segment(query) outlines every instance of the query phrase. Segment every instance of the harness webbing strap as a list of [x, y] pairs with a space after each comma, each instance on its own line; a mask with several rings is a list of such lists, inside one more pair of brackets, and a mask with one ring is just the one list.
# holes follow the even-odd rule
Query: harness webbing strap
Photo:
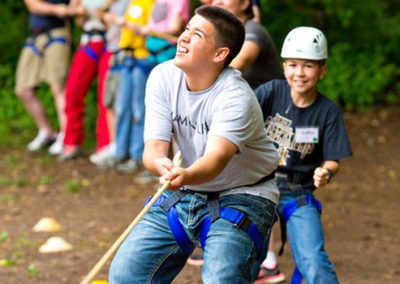
[[[220, 211], [219, 217], [228, 221], [234, 224], [234, 226], [239, 228], [245, 231], [250, 237], [253, 241], [258, 253], [261, 251], [262, 243], [262, 236], [256, 225], [253, 223], [251, 221], [246, 214], [235, 209], [228, 207], [222, 207]], [[204, 250], [206, 243], [207, 236], [211, 226], [212, 222], [211, 218], [207, 215], [203, 222], [200, 234], [200, 242], [203, 249]]]
[[282, 211], [282, 214], [286, 222], [288, 221], [290, 217], [294, 212], [296, 210], [300, 207], [307, 204], [311, 204], [311, 205], [315, 206], [320, 213], [322, 212], [322, 207], [321, 203], [312, 195], [308, 194], [304, 196], [301, 196], [301, 198], [294, 199], [288, 202], [285, 206]]
[[217, 192], [212, 192], [207, 194], [207, 207], [209, 214], [210, 219], [211, 217], [211, 222], [213, 222], [219, 218], [220, 216], [219, 196], [219, 193]]
[[50, 39], [45, 46], [46, 49], [50, 44], [57, 42], [58, 43], [66, 44], [68, 43], [66, 39], [66, 38], [59, 36], [61, 37], [50, 37]]
[[[189, 255], [192, 253], [195, 247], [194, 243], [191, 241], [182, 225], [179, 220], [176, 210], [174, 205], [181, 199], [177, 197], [181, 194], [174, 194], [169, 197], [165, 198], [165, 196], [161, 196], [154, 202], [153, 206], [159, 206], [166, 212], [167, 220], [172, 232], [175, 239], [184, 252]], [[151, 200], [150, 196], [146, 201], [144, 205], [145, 205]], [[174, 196], [173, 198], [169, 198], [172, 196]], [[180, 191], [176, 192], [177, 193]]]
[[160, 201], [161, 197], [163, 198], [161, 205], [160, 205], [162, 209], [166, 212], [178, 202], [186, 195], [186, 192], [184, 192], [180, 190], [179, 190], [175, 192], [167, 198], [166, 198], [163, 196], [162, 195], [159, 199]]
[[195, 247], [194, 243], [191, 241], [179, 220], [178, 217], [175, 207], [171, 207], [168, 211], [167, 213], [167, 217], [168, 223], [171, 229], [175, 239], [184, 252], [189, 255], [192, 253]]
[[99, 60], [100, 55], [104, 53], [106, 50], [105, 46], [101, 51], [99, 55], [91, 48], [88, 46], [82, 46], [78, 49], [85, 52], [90, 58], [96, 62]]
[[290, 284], [301, 284], [302, 282], [303, 277], [297, 266], [296, 265], [293, 271], [291, 279]]
[[[30, 39], [25, 42], [24, 47], [28, 47], [32, 48], [32, 50], [37, 56], [41, 57], [43, 56], [43, 52], [36, 46], [35, 42], [34, 37], [31, 37]], [[68, 42], [65, 37], [51, 37], [50, 33], [49, 35], [48, 33], [48, 40], [44, 47], [44, 49], [48, 48], [51, 44], [55, 42], [65, 44], [69, 43]]]
[[[284, 245], [287, 239], [286, 224], [290, 217], [296, 210], [302, 206], [309, 204], [313, 205], [317, 209], [320, 214], [322, 213], [322, 205], [313, 195], [307, 194], [308, 195], [303, 195], [299, 197], [288, 202], [283, 208], [282, 213], [283, 218], [280, 218], [281, 238], [282, 243], [281, 247], [279, 251], [279, 255], [283, 255]], [[296, 265], [295, 267], [292, 276], [290, 284], [301, 284], [303, 276]]]
[[27, 41], [26, 43], [25, 41], [24, 47], [30, 47], [35, 54], [40, 57], [43, 55], [42, 53], [34, 43], [34, 42]]

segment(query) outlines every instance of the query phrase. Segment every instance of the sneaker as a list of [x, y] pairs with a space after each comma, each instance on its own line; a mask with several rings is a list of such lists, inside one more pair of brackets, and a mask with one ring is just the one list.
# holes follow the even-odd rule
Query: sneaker
[[54, 143], [49, 147], [48, 151], [50, 155], [59, 155], [62, 153], [63, 147], [63, 141], [64, 135], [61, 131], [60, 133], [58, 133], [57, 137]]
[[118, 172], [125, 173], [134, 173], [138, 171], [142, 168], [142, 162], [137, 160], [129, 159], [128, 161], [118, 164], [117, 164], [116, 168]]
[[81, 156], [82, 152], [81, 147], [77, 145], [64, 145], [62, 152], [58, 157], [59, 161], [64, 161], [74, 159], [80, 156]]
[[205, 263], [204, 262], [203, 252], [201, 251], [202, 252], [192, 254], [187, 260], [187, 263], [194, 266], [201, 266]]
[[269, 269], [261, 265], [258, 277], [254, 282], [254, 284], [261, 284], [276, 283], [280, 283], [284, 282], [286, 278], [284, 274], [280, 272], [278, 266], [277, 266], [273, 269]]
[[154, 183], [159, 181], [159, 177], [154, 176], [149, 172], [146, 170], [143, 171], [143, 172], [138, 175], [134, 178], [134, 182], [138, 184], [147, 184]]
[[115, 146], [114, 148], [112, 144], [109, 145], [102, 148], [98, 151], [93, 154], [89, 157], [90, 162], [97, 166], [101, 168], [110, 168], [114, 166], [115, 166], [117, 159], [116, 161], [115, 154]]
[[30, 151], [37, 151], [45, 147], [47, 147], [51, 145], [56, 139], [56, 137], [48, 134], [45, 129], [39, 129], [37, 136], [27, 145], [27, 149]]

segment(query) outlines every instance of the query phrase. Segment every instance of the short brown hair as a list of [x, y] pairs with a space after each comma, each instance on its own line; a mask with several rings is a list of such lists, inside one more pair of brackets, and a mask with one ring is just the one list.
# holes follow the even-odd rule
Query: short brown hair
[[244, 27], [242, 23], [237, 16], [230, 12], [222, 8], [208, 5], [205, 5], [200, 7], [195, 10], [195, 14], [203, 17], [207, 20], [212, 23], [216, 32], [215, 36], [216, 47], [226, 47], [229, 49], [229, 53], [225, 61], [225, 67], [229, 66], [231, 62], [237, 55], [240, 51], [244, 42], [245, 36], [245, 31]]

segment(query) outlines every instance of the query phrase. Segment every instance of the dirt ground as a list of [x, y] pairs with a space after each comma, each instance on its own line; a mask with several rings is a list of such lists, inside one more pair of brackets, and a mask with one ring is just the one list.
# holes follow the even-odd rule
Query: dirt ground
[[[134, 184], [132, 176], [119, 174], [112, 170], [99, 170], [88, 162], [88, 156], [73, 161], [61, 163], [44, 152], [31, 154], [22, 149], [0, 147], [1, 152], [0, 165], [0, 283], [10, 284], [39, 283], [43, 284], [78, 283], [91, 269], [138, 214], [146, 197], [155, 191], [156, 185], [144, 186]], [[327, 250], [336, 267], [341, 283], [400, 283], [400, 253], [399, 186], [400, 158], [399, 145], [400, 107], [376, 108], [363, 113], [344, 113], [355, 157], [343, 160], [341, 173], [328, 186], [318, 191], [316, 195], [323, 203], [323, 220]], [[46, 254], [39, 253], [38, 248], [51, 236], [60, 236], [74, 247], [71, 251]], [[41, 218], [46, 216], [55, 218], [62, 226], [61, 231], [54, 233], [33, 233], [32, 228]], [[201, 283], [201, 268], [186, 265], [173, 283]], [[293, 268], [288, 247], [286, 246], [284, 255], [279, 258], [281, 270], [289, 277]], [[108, 262], [94, 279], [107, 279], [109, 262]]]

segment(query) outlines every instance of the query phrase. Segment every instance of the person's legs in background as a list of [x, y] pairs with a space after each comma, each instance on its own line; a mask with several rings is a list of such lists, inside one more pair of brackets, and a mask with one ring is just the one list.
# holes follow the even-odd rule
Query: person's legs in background
[[132, 88], [133, 90], [132, 72], [134, 63], [134, 59], [130, 56], [126, 55], [123, 59], [120, 74], [120, 82], [118, 88], [118, 95], [115, 101], [116, 127], [116, 137], [115, 141], [116, 143], [116, 147], [115, 158], [117, 162], [121, 162], [128, 158], [129, 158], [129, 149], [132, 126]]
[[117, 166], [118, 171], [134, 173], [142, 168], [142, 159], [144, 143], [144, 129], [145, 105], [144, 103], [146, 83], [151, 67], [145, 58], [141, 60], [136, 60], [135, 66], [132, 69], [130, 77], [130, 81], [132, 82], [131, 97], [131, 110], [130, 131], [129, 142], [128, 140], [129, 161], [123, 164]]
[[65, 113], [65, 81], [67, 74], [70, 60], [71, 44], [70, 45], [71, 38], [70, 33], [67, 28], [55, 29], [50, 33], [53, 38], [64, 38], [66, 43], [59, 43], [55, 42], [51, 44], [46, 48], [46, 52], [44, 54], [44, 77], [50, 86], [54, 98], [59, 124], [59, 132], [56, 140], [49, 148], [49, 153], [52, 155], [58, 155], [62, 152], [65, 124], [66, 120]]
[[27, 145], [28, 151], [36, 151], [51, 145], [56, 139], [56, 132], [54, 132], [47, 117], [43, 106], [40, 100], [36, 95], [35, 89], [32, 88], [19, 91], [16, 94], [22, 101], [26, 110], [30, 115], [33, 119], [39, 130], [37, 136]]
[[97, 117], [97, 127], [96, 131], [97, 135], [97, 142], [96, 151], [98, 151], [109, 145], [110, 141], [109, 137], [109, 133], [107, 119], [107, 110], [105, 106], [104, 100], [105, 86], [105, 80], [106, 76], [109, 66], [109, 61], [112, 55], [112, 53], [105, 51], [99, 57], [98, 70], [97, 93], [98, 119]]
[[21, 52], [17, 67], [15, 93], [22, 101], [25, 108], [35, 122], [39, 130], [38, 134], [35, 139], [28, 144], [28, 150], [32, 151], [36, 151], [44, 147], [49, 146], [57, 139], [57, 132], [53, 130], [51, 124], [48, 119], [44, 108], [40, 100], [36, 94], [36, 90], [39, 86], [40, 82], [43, 81], [49, 84], [54, 97], [61, 132], [65, 119], [63, 106], [64, 102], [64, 96], [63, 87], [68, 67], [70, 49], [68, 31], [62, 27], [49, 32], [52, 36], [63, 37], [66, 42], [59, 43], [51, 42], [47, 34], [43, 33], [28, 39], [26, 45]]
[[103, 86], [103, 104], [106, 110], [106, 116], [109, 140], [109, 144], [101, 148], [91, 155], [89, 159], [92, 163], [96, 165], [100, 168], [104, 169], [115, 166], [115, 153], [116, 149], [115, 140], [115, 134], [116, 130], [115, 123], [115, 113], [114, 106], [115, 100], [117, 96], [119, 86], [120, 76], [120, 70], [121, 68], [119, 60], [119, 53], [112, 53], [108, 52], [109, 54], [107, 70], [105, 76]]
[[[97, 60], [90, 57], [85, 50], [84, 46], [81, 46], [75, 53], [69, 72], [66, 83], [65, 98], [65, 108], [66, 118], [65, 135], [63, 143], [64, 147], [63, 152], [59, 155], [60, 160], [66, 160], [74, 158], [80, 155], [81, 147], [84, 139], [83, 118], [85, 104], [84, 100], [90, 88], [92, 82], [96, 74], [98, 64]], [[102, 53], [104, 49], [104, 42], [89, 42], [88, 46], [98, 54]]]

